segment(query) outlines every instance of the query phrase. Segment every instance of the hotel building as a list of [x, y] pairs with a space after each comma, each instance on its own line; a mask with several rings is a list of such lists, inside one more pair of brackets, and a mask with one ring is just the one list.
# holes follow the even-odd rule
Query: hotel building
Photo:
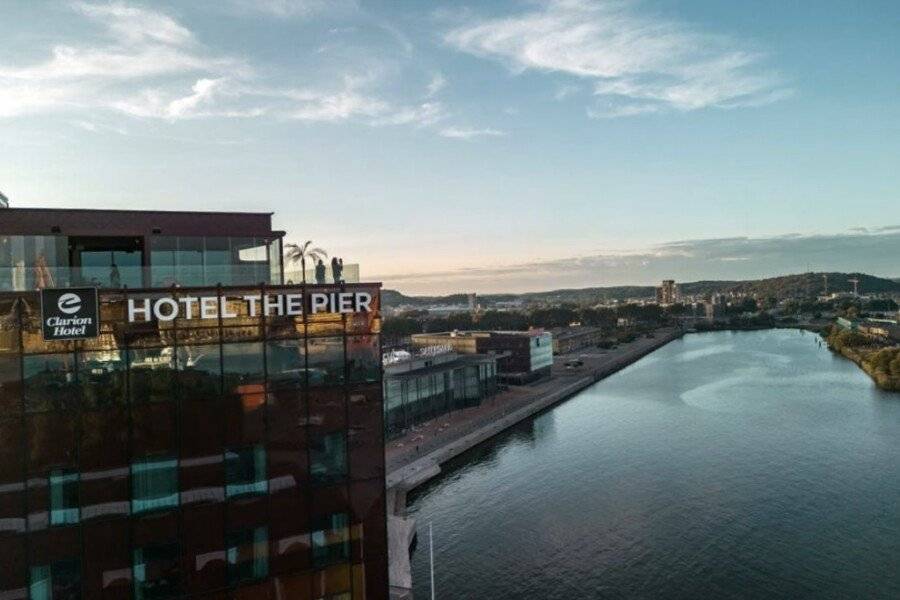
[[165, 598], [382, 599], [388, 598], [380, 338], [380, 285], [282, 286], [281, 233], [271, 230], [271, 215], [9, 209], [0, 211], [0, 566], [0, 598], [43, 600], [86, 598], [157, 599]]

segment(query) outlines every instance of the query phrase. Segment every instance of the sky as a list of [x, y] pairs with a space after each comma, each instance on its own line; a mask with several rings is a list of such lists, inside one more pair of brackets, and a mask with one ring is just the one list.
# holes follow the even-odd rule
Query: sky
[[309, 240], [362, 269], [363, 277], [409, 293], [520, 291], [719, 278], [738, 279], [817, 270], [844, 270], [900, 278], [900, 2], [661, 0], [480, 0], [476, 2], [409, 0], [199, 0], [180, 2], [0, 1], [0, 190], [17, 206], [183, 210], [271, 211], [289, 241]]

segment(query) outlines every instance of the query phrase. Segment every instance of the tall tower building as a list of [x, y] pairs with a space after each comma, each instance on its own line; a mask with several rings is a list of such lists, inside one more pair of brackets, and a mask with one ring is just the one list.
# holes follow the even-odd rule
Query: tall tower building
[[656, 289], [657, 302], [662, 305], [667, 305], [676, 303], [679, 298], [679, 294], [678, 287], [674, 280], [663, 280], [661, 285]]

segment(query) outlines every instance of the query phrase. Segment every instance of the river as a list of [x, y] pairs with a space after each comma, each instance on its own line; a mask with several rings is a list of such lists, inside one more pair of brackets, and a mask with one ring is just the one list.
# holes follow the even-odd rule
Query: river
[[415, 492], [409, 509], [419, 522], [419, 539], [412, 559], [416, 600], [430, 598], [427, 524], [433, 523], [437, 599], [733, 598], [900, 598], [900, 395], [880, 391], [856, 365], [825, 350], [814, 334], [792, 330], [691, 334], [668, 345], [560, 405], [454, 460], [440, 477]]

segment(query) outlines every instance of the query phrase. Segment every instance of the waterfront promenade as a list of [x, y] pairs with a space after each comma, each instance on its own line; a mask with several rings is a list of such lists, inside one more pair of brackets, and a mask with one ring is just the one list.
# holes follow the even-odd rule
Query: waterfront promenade
[[[440, 473], [440, 465], [523, 420], [564, 400], [596, 382], [618, 371], [683, 334], [682, 329], [659, 329], [653, 338], [642, 337], [612, 350], [601, 350], [594, 348], [555, 357], [552, 377], [528, 386], [513, 386], [478, 406], [444, 415], [418, 426], [401, 438], [390, 441], [386, 448], [387, 488], [409, 491]], [[564, 364], [575, 357], [585, 363], [580, 367], [569, 369]]]

